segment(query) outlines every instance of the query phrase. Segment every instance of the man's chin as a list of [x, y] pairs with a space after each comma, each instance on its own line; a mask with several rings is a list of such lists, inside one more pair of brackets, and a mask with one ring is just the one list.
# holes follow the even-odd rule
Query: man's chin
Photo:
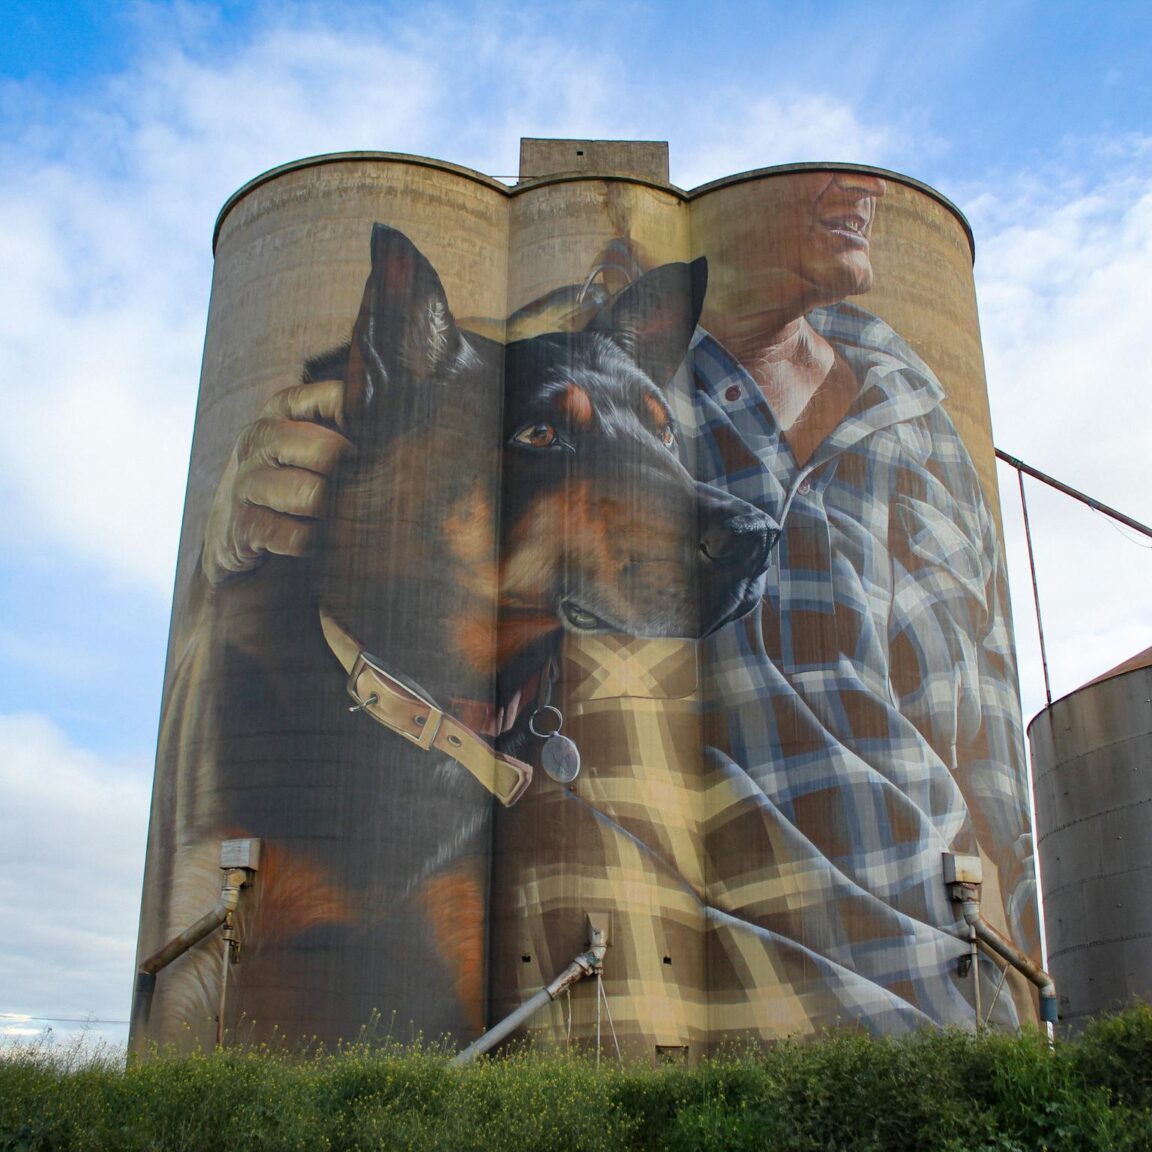
[[872, 267], [866, 254], [856, 253], [839, 257], [806, 272], [806, 277], [810, 287], [809, 308], [835, 305], [848, 297], [862, 295], [871, 291], [874, 279]]

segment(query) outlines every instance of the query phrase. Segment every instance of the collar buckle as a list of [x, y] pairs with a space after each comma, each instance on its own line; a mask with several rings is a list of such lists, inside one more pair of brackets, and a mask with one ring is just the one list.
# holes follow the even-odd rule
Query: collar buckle
[[367, 652], [359, 651], [346, 683], [348, 694], [356, 701], [357, 709], [366, 712], [375, 720], [425, 751], [430, 751], [439, 733], [444, 714], [422, 689], [388, 674]]

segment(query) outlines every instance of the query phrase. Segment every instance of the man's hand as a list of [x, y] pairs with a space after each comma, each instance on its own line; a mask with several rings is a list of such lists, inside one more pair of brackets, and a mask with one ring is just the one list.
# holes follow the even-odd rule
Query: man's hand
[[325, 380], [287, 387], [270, 398], [255, 421], [242, 432], [215, 493], [206, 526], [202, 557], [203, 572], [212, 585], [219, 585], [259, 566], [268, 553], [298, 557], [308, 553], [327, 508], [329, 479], [341, 459], [355, 450], [345, 431], [345, 384], [339, 380]]

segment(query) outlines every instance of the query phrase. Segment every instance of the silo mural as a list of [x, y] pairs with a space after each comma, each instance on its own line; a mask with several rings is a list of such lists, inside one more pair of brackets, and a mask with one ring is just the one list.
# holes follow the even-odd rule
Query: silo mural
[[1033, 758], [1050, 966], [1060, 989], [1061, 1019], [1073, 1030], [1083, 1027], [1093, 1016], [1148, 1000], [1152, 993], [1152, 905], [1147, 884], [1152, 877], [1152, 842], [1147, 825], [1152, 793], [1149, 753], [1152, 746], [1152, 652], [1150, 648], [1055, 702], [1035, 717], [1028, 729]]
[[241, 189], [222, 213], [174, 609], [139, 946], [148, 995], [137, 999], [132, 1043], [355, 1036], [366, 1025], [469, 1042], [575, 964], [598, 978], [549, 995], [518, 1031], [545, 1042], [616, 1043], [632, 1053], [694, 1059], [723, 1041], [810, 1033], [847, 1024], [883, 1031], [974, 1021], [977, 1009], [1004, 1027], [1034, 1015], [1027, 986], [990, 964], [968, 971], [969, 933], [944, 881], [944, 854], [978, 862], [983, 916], [1027, 951], [1036, 951], [1035, 900], [1017, 697], [966, 224], [935, 192], [872, 169], [800, 166], [749, 173], [686, 193], [657, 180], [582, 173], [506, 186], [461, 168], [411, 157], [356, 153], [286, 166]]

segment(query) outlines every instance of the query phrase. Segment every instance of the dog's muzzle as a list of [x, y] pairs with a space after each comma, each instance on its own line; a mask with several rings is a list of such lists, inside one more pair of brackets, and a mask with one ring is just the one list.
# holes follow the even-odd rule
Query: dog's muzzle
[[754, 506], [728, 494], [701, 484], [698, 493], [701, 578], [702, 633], [707, 634], [750, 611], [762, 596], [763, 588], [762, 575], [768, 566], [772, 551], [780, 537], [780, 528], [772, 518]]

